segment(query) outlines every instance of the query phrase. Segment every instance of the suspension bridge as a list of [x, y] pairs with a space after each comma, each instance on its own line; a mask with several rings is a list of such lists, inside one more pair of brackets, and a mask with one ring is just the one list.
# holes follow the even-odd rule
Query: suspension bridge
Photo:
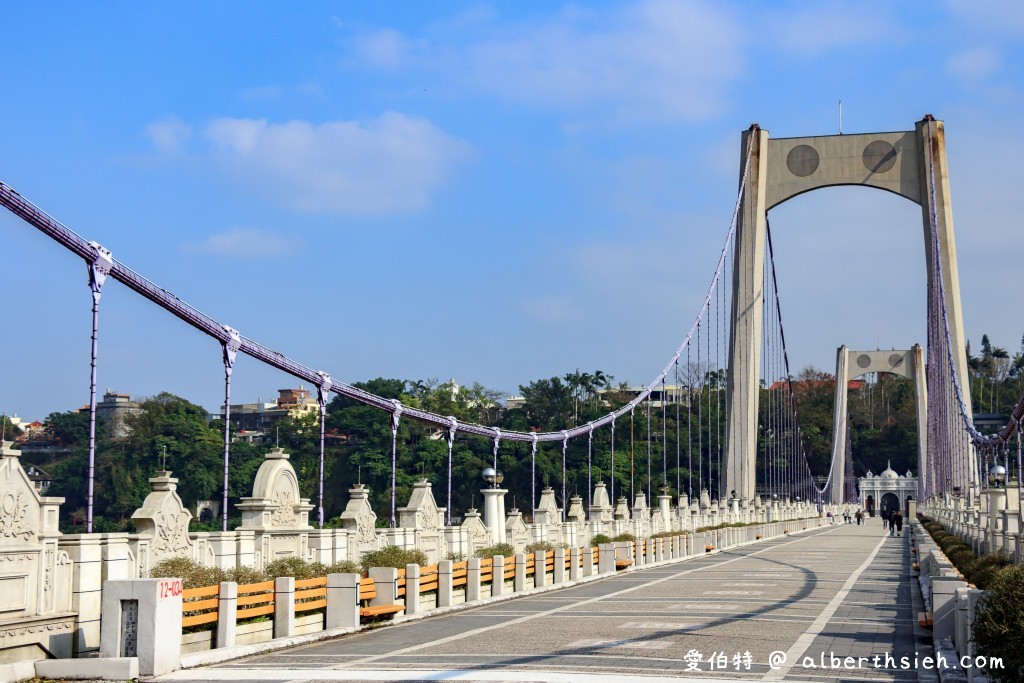
[[[173, 283], [156, 284], [115, 258], [116, 249], [82, 237], [0, 181], [0, 205], [86, 262], [92, 305], [86, 533], [93, 532], [96, 440], [97, 380], [102, 374], [101, 299], [108, 280], [116, 281], [218, 343], [224, 368], [224, 438], [221, 525], [227, 534], [231, 461], [231, 379], [239, 352], [316, 387], [320, 409], [320, 457], [315, 506], [317, 526], [324, 527], [325, 415], [330, 395], [340, 395], [389, 414], [391, 430], [390, 508], [385, 514], [392, 529], [400, 527], [396, 455], [401, 421], [415, 419], [444, 436], [448, 447], [447, 477], [440, 484], [448, 524], [452, 514], [452, 447], [458, 435], [489, 440], [495, 474], [502, 445], [515, 442], [529, 445], [531, 462], [530, 512], [537, 511], [536, 451], [542, 443], [561, 448], [560, 523], [573, 521], [566, 452], [578, 440], [587, 444], [583, 524], [599, 521], [604, 507], [628, 496], [652, 504], [658, 491], [684, 512], [692, 505], [738, 514], [767, 509], [780, 498], [815, 515], [856, 502], [846, 431], [846, 380], [870, 372], [895, 372], [915, 381], [919, 435], [917, 502], [956, 499], [966, 511], [981, 507], [991, 464], [1020, 469], [1020, 429], [1024, 399], [1017, 403], [1004, 427], [985, 436], [973, 425], [943, 123], [928, 115], [909, 131], [777, 139], [755, 124], [742, 134], [739, 189], [703, 302], [675, 350], [669, 350], [648, 383], [629, 400], [596, 419], [550, 431], [519, 431], [466, 422], [380, 396], [336, 379], [341, 373], [314, 369], [252, 339], [172, 294]], [[682, 675], [688, 662], [677, 644], [702, 633], [717, 634], [716, 651], [748, 655], [752, 664], [736, 675], [818, 675], [768, 666], [767, 656], [777, 650], [793, 656], [824, 646], [820, 638], [836, 615], [856, 633], [836, 648], [855, 655], [866, 642], [891, 652], [914, 650], [907, 547], [879, 543], [880, 528], [872, 525], [812, 531], [798, 539], [783, 539], [676, 566], [658, 568], [558, 594], [490, 607], [491, 612], [450, 616], [441, 638], [428, 623], [407, 628], [408, 637], [364, 639], [294, 655], [318, 662], [318, 669], [337, 669], [370, 679], [377, 663], [425, 669], [467, 668], [486, 679], [489, 666], [501, 672], [551, 670], [565, 676], [585, 665], [607, 672]], [[832, 459], [826, 471], [813, 471], [804, 445], [785, 331], [769, 218], [770, 209], [805, 192], [837, 185], [859, 185], [893, 192], [921, 206], [928, 309], [922, 347], [882, 357], [839, 349]], [[646, 416], [646, 491], [616, 477], [616, 458], [633, 457], [633, 422], [639, 410]], [[485, 514], [491, 541], [505, 541], [504, 504], [491, 494]], [[549, 636], [554, 622], [589, 633], [588, 638], [530, 640], [542, 622]], [[288, 678], [296, 660], [286, 653], [263, 661], [272, 678]], [[595, 464], [594, 437], [603, 432], [610, 438], [609, 466]], [[894, 608], [893, 628], [865, 639], [862, 630]], [[729, 597], [688, 600], [695, 589], [711, 596], [714, 585], [766, 588], [718, 592]], [[615, 625], [588, 631], [598, 606]], [[608, 661], [581, 660], [580, 649], [611, 651]], [[502, 643], [512, 636], [532, 643], [525, 651], [506, 651]], [[652, 462], [651, 444], [662, 440], [661, 463]], [[649, 633], [640, 639], [621, 636], [628, 627]], [[676, 431], [674, 453], [668, 448], [670, 416]], [[675, 529], [665, 502], [665, 533]], [[676, 387], [674, 401], [667, 400], [669, 382]], [[232, 676], [230, 666], [210, 676]], [[765, 641], [756, 648], [745, 647], [751, 639]]]

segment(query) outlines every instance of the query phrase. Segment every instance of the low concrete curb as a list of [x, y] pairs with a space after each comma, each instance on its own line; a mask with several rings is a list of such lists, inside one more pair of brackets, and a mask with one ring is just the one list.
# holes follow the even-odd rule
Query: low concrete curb
[[74, 679], [130, 680], [139, 678], [139, 661], [137, 657], [125, 657], [123, 658], [100, 658], [58, 659], [42, 660], [35, 662], [35, 675], [41, 678], [54, 679]]

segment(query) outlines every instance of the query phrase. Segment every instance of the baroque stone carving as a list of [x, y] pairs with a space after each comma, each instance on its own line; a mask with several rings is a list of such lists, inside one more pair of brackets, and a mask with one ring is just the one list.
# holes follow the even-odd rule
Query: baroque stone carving
[[66, 620], [33, 626], [17, 627], [6, 627], [0, 630], [0, 639], [9, 638], [16, 638], [21, 636], [33, 634], [71, 630], [74, 625], [73, 620]]
[[133, 513], [132, 518], [140, 534], [150, 537], [150, 550], [154, 563], [172, 557], [192, 557], [193, 544], [187, 532], [192, 517], [191, 512], [184, 507], [180, 498], [176, 492], [177, 479], [172, 477], [170, 471], [159, 471], [150, 481], [151, 491], [140, 508]]
[[407, 528], [414, 528], [418, 531], [425, 532], [437, 532], [442, 525], [440, 509], [437, 505], [432, 492], [431, 483], [424, 478], [415, 482], [408, 506], [399, 509], [400, 517], [400, 526]]
[[28, 514], [29, 503], [24, 491], [5, 493], [0, 504], [0, 536], [27, 540], [36, 533], [29, 525]]
[[295, 514], [294, 507], [295, 502], [291, 491], [278, 491], [275, 501], [279, 506], [271, 515], [271, 521], [274, 526], [291, 526], [295, 524], [297, 515]]
[[187, 510], [178, 513], [168, 512], [160, 512], [159, 517], [159, 523], [157, 527], [157, 536], [153, 542], [154, 550], [161, 554], [182, 554], [188, 552], [190, 545], [188, 534], [188, 526], [192, 515]]
[[255, 477], [252, 496], [244, 497], [237, 507], [242, 513], [242, 524], [238, 529], [243, 530], [270, 531], [278, 529], [310, 528], [308, 524], [308, 513], [314, 506], [309, 504], [308, 499], [301, 498], [297, 477], [290, 461], [290, 455], [280, 448], [274, 448], [268, 452]]
[[364, 547], [375, 546], [377, 540], [375, 527], [377, 517], [368, 501], [369, 489], [362, 484], [356, 484], [349, 492], [350, 497], [345, 510], [340, 516], [342, 527], [355, 534], [355, 540], [358, 545]]

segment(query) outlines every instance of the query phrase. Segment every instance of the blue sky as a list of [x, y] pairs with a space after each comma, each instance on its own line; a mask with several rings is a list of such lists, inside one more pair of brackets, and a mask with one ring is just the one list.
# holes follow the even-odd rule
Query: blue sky
[[[837, 99], [844, 99], [844, 132], [908, 130], [927, 112], [946, 122], [964, 312], [975, 349], [982, 333], [1016, 352], [1024, 327], [1015, 292], [1024, 237], [1018, 227], [1023, 144], [1013, 115], [1022, 109], [1024, 9], [1019, 3], [952, 0], [927, 5], [887, 2], [522, 2], [495, 4], [398, 2], [13, 4], [0, 25], [0, 60], [5, 66], [0, 122], [0, 178], [83, 236], [111, 249], [115, 257], [245, 335], [348, 382], [380, 376], [472, 380], [512, 393], [520, 383], [577, 369], [599, 369], [633, 383], [647, 382], [663, 367], [697, 312], [728, 225], [738, 176], [740, 133], [756, 120], [776, 138], [838, 132]], [[791, 360], [831, 371], [837, 346], [901, 348], [924, 341], [924, 262], [919, 208], [897, 197], [856, 187], [806, 194], [771, 213]], [[0, 337], [0, 409], [32, 419], [88, 401], [89, 297], [83, 263], [4, 211], [0, 224], [8, 325]], [[223, 399], [219, 347], [113, 282], [105, 289], [101, 314], [100, 386], [144, 396], [167, 389], [213, 409]], [[241, 402], [271, 397], [294, 381], [243, 358], [235, 371], [233, 397]]]

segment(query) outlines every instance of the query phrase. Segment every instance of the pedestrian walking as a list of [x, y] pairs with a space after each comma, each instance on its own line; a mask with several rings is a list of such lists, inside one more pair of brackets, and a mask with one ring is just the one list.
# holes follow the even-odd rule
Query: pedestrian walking
[[903, 516], [901, 511], [897, 509], [894, 514], [893, 520], [893, 524], [896, 530], [896, 536], [901, 536], [903, 525]]
[[888, 509], [882, 512], [881, 518], [882, 516], [883, 531], [888, 530], [889, 524], [889, 514]]

